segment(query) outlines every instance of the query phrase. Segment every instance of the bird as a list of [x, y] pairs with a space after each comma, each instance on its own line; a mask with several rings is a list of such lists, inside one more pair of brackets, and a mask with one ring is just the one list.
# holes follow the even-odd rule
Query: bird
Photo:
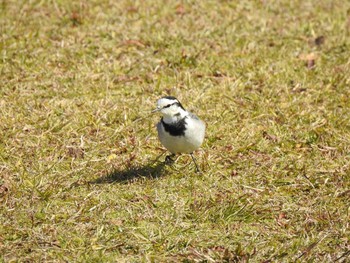
[[165, 96], [157, 100], [157, 106], [152, 112], [159, 112], [163, 115], [157, 125], [158, 138], [162, 144], [171, 154], [166, 157], [166, 162], [173, 162], [172, 157], [183, 153], [190, 154], [195, 165], [197, 172], [200, 172], [193, 153], [196, 150], [201, 146], [204, 140], [206, 126], [204, 122], [195, 115], [184, 108], [178, 99], [172, 96]]

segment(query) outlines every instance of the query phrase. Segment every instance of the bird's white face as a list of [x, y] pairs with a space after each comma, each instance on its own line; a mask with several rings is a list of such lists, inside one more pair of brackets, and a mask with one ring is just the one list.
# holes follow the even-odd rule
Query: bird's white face
[[184, 111], [184, 109], [181, 104], [175, 97], [168, 96], [162, 98], [157, 101], [157, 107], [153, 112], [159, 111], [160, 112], [165, 116], [173, 116]]

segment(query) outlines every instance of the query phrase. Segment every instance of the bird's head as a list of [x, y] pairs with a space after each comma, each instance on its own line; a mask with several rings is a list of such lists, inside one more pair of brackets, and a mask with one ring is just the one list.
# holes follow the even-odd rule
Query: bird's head
[[166, 96], [161, 98], [157, 101], [157, 108], [151, 112], [158, 112], [162, 113], [163, 116], [183, 116], [186, 111], [185, 110], [179, 101], [174, 97], [170, 96]]

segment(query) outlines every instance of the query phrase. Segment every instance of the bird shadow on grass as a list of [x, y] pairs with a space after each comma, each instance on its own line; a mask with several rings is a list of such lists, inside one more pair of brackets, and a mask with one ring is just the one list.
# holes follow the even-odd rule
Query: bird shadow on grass
[[124, 183], [137, 180], [138, 179], [142, 178], [146, 178], [151, 179], [158, 178], [164, 175], [164, 168], [166, 164], [162, 162], [163, 163], [159, 163], [156, 165], [149, 165], [137, 167], [131, 167], [127, 169], [123, 170], [118, 170], [116, 169], [106, 174], [105, 176], [101, 177], [89, 182], [91, 184], [99, 184], [120, 183]]

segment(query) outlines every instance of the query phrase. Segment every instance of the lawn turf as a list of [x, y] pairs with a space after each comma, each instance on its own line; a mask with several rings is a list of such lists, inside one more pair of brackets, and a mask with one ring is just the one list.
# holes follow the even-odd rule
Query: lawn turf
[[[0, 254], [0, 262], [215, 262], [347, 262], [350, 254], [350, 77], [350, 2], [337, 0], [303, 1], [136, 1], [23, 1], [7, 0], [0, 3]], [[181, 156], [173, 167], [163, 165], [164, 155], [155, 160], [163, 152], [154, 127], [160, 116], [150, 114], [158, 98], [165, 95], [175, 95], [186, 108], [200, 116], [207, 124], [206, 138], [202, 148], [195, 155], [203, 173], [197, 174], [189, 156]]]

